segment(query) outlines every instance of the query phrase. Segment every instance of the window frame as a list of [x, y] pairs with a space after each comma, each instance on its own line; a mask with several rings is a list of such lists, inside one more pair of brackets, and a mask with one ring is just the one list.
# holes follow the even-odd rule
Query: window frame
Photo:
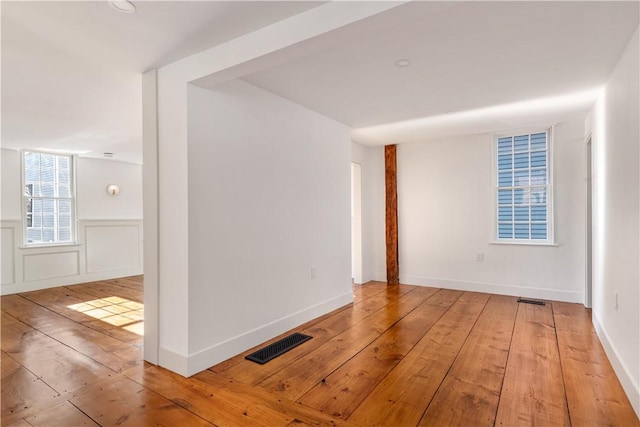
[[[59, 152], [33, 149], [24, 149], [20, 151], [21, 157], [21, 176], [20, 183], [21, 205], [22, 237], [22, 248], [38, 248], [47, 247], [70, 246], [77, 245], [77, 206], [76, 183], [76, 163], [77, 156], [71, 154]], [[33, 198], [52, 200], [69, 200], [71, 205], [70, 212], [70, 226], [71, 240], [63, 242], [40, 242], [34, 243], [28, 241], [28, 237], [27, 200]], [[27, 196], [26, 191], [25, 160], [26, 153], [32, 153], [59, 156], [68, 158], [70, 163], [69, 172], [69, 197]]]
[[[548, 246], [558, 246], [555, 241], [555, 234], [554, 207], [555, 203], [554, 190], [554, 126], [548, 127], [539, 127], [525, 128], [503, 131], [492, 134], [491, 145], [492, 143], [492, 182], [493, 230], [492, 239], [490, 243], [495, 244], [520, 245]], [[536, 134], [539, 133], [546, 133], [547, 137], [546, 159], [547, 163], [547, 182], [546, 186], [547, 192], [546, 196], [547, 206], [547, 239], [500, 238], [499, 235], [499, 225], [498, 214], [499, 210], [498, 199], [499, 182], [498, 163], [498, 139], [505, 137], [512, 137]]]

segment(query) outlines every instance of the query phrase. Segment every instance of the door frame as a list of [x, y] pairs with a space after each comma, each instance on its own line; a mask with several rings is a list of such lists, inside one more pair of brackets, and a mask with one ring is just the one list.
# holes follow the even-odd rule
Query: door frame
[[363, 283], [362, 268], [362, 164], [355, 162], [351, 162], [351, 240], [352, 278], [353, 282], [359, 284]]

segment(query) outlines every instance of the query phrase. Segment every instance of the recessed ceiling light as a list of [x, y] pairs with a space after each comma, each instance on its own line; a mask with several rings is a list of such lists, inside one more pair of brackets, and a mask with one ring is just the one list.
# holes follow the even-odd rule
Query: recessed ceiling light
[[409, 66], [411, 64], [411, 60], [407, 59], [402, 59], [398, 60], [394, 63], [397, 67], [401, 67], [401, 68]]
[[104, 157], [109, 158], [110, 158], [114, 157], [114, 153], [110, 152], [105, 152], [103, 153]]
[[123, 0], [119, 1], [109, 1], [109, 4], [116, 10], [123, 13], [134, 13], [136, 10], [135, 5], [130, 1], [126, 0]]

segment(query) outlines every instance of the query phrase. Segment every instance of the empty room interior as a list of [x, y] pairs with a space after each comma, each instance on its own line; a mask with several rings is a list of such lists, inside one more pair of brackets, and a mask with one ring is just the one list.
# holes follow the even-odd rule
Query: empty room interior
[[640, 426], [640, 1], [128, 1], [1, 1], [1, 22], [1, 425], [12, 426], [147, 425], [521, 426]]

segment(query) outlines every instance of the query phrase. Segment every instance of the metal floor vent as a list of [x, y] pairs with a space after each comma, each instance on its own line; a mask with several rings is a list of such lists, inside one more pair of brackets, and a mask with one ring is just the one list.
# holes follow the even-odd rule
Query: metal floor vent
[[545, 306], [546, 305], [544, 301], [529, 299], [520, 298], [516, 301], [519, 303], [524, 303], [529, 304], [540, 305]]
[[283, 354], [299, 345], [312, 338], [311, 336], [306, 335], [299, 333], [294, 333], [259, 350], [249, 355], [245, 356], [245, 359], [253, 361], [260, 364], [263, 364], [282, 354]]

